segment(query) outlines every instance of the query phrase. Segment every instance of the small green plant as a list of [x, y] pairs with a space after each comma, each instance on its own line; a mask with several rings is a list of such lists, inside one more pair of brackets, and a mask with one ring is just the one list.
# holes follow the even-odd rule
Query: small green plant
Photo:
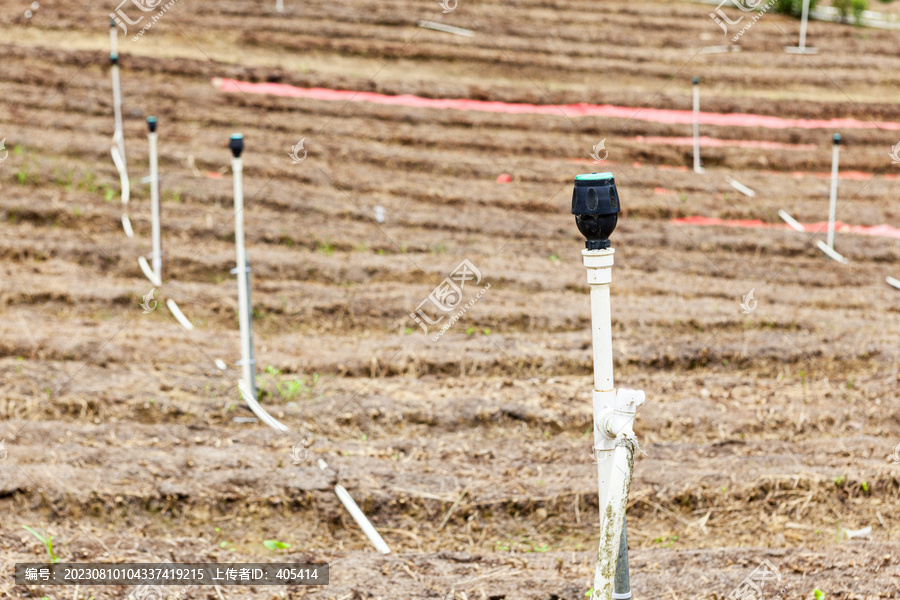
[[843, 22], [849, 23], [851, 13], [853, 18], [853, 22], [858, 26], [862, 24], [862, 13], [869, 8], [867, 0], [832, 0], [832, 5], [839, 13]]
[[50, 563], [56, 563], [60, 559], [54, 554], [52, 545], [53, 539], [52, 535], [47, 534], [42, 528], [42, 533], [40, 534], [33, 529], [27, 526], [23, 526], [23, 528], [30, 532], [35, 537], [44, 545], [50, 559]]
[[552, 262], [559, 264], [561, 261], [559, 257], [556, 253], [551, 253], [548, 259]]
[[[802, 14], [804, 0], [776, 0], [775, 7], [775, 11], [778, 13], [792, 16], [796, 18], [801, 18]], [[809, 0], [809, 9], [810, 11], [814, 10], [819, 0]]]
[[317, 242], [316, 245], [317, 251], [318, 251], [328, 256], [332, 255], [334, 251], [334, 245], [329, 242], [321, 243], [323, 242]]
[[658, 544], [662, 548], [671, 548], [678, 539], [678, 535], [673, 535], [666, 537], [661, 537], [654, 539], [653, 543]]
[[825, 593], [820, 590], [820, 589], [816, 588], [813, 592], [815, 600], [825, 600], [826, 596]]
[[841, 487], [845, 481], [845, 477], [846, 476], [842, 475], [834, 478], [834, 482], [836, 486]]
[[593, 593], [593, 587], [592, 587], [585, 593], [585, 597], [592, 597]]
[[285, 549], [290, 548], [290, 544], [287, 544], [277, 540], [272, 539], [268, 540], [264, 540], [263, 545], [268, 549], [272, 551], [276, 551], [280, 549]]
[[[285, 401], [289, 401], [297, 397], [312, 398], [315, 387], [320, 378], [320, 374], [314, 373], [310, 380], [303, 378], [296, 378], [284, 381], [281, 378], [283, 372], [270, 365], [265, 368], [265, 373], [271, 377], [274, 381], [275, 392]], [[270, 396], [274, 396], [273, 392], [266, 391]]]
[[866, 481], [862, 481], [860, 484], [862, 490], [867, 493], [868, 491], [869, 493], [869, 487], [867, 482]]

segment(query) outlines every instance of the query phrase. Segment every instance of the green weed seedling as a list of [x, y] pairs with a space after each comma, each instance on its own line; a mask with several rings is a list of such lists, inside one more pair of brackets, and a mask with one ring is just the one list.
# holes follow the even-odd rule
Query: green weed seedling
[[44, 545], [48, 554], [51, 564], [57, 563], [59, 559], [54, 553], [52, 544], [53, 538], [42, 529], [42, 533], [40, 534], [33, 529], [27, 526], [23, 526], [23, 528], [30, 532], [35, 537]]
[[276, 551], [280, 549], [285, 549], [290, 548], [290, 544], [287, 544], [273, 539], [268, 540], [264, 540], [263, 545], [268, 549], [272, 551]]

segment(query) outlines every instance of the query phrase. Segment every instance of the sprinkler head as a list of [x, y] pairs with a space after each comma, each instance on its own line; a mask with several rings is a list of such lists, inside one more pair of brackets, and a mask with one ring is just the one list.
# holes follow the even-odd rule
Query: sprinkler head
[[833, 144], [836, 145], [840, 145], [842, 139], [841, 134], [837, 133], [836, 132], [833, 136]]
[[240, 156], [244, 147], [242, 134], [232, 134], [230, 140], [229, 147], [232, 151], [234, 158], [240, 158]]
[[576, 176], [572, 200], [572, 212], [576, 217], [576, 223], [579, 230], [587, 239], [585, 245], [588, 250], [596, 250], [610, 248], [609, 237], [615, 229], [620, 206], [616, 187], [612, 173], [602, 173], [581, 174]]
[[693, 79], [693, 83], [694, 85], [698, 85], [699, 83], [699, 78], [698, 76], [694, 76]]
[[155, 133], [157, 128], [157, 120], [155, 116], [151, 116], [147, 118], [147, 120], [148, 128], [150, 133]]
[[110, 53], [110, 60], [112, 65], [117, 65], [118, 63], [118, 54], [114, 53]]
[[116, 22], [115, 18], [111, 17], [110, 20], [110, 28], [113, 29], [116, 27]]

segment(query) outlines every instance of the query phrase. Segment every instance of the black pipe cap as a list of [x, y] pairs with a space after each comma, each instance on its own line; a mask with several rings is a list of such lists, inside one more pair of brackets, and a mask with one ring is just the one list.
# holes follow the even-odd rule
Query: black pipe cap
[[230, 140], [229, 147], [232, 151], [234, 158], [240, 158], [242, 152], [244, 147], [243, 138], [242, 134], [232, 134]]
[[608, 173], [599, 173], [583, 174], [576, 176], [572, 200], [572, 212], [576, 217], [576, 224], [579, 230], [586, 239], [586, 248], [590, 250], [610, 248], [609, 237], [615, 229], [617, 222], [617, 216], [620, 211], [619, 199], [613, 175]]
[[151, 116], [147, 118], [147, 120], [148, 128], [151, 133], [155, 133], [157, 128], [157, 120], [155, 116]]

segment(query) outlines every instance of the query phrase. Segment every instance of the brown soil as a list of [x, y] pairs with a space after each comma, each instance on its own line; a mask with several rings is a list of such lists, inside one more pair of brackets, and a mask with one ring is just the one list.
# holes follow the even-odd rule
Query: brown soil
[[[635, 598], [722, 599], [765, 559], [783, 578], [763, 597], [868, 599], [900, 597], [900, 465], [888, 457], [900, 440], [900, 298], [883, 277], [900, 277], [900, 240], [838, 234], [837, 249], [853, 262], [846, 268], [821, 256], [813, 236], [784, 231], [674, 226], [668, 219], [695, 214], [776, 222], [779, 207], [806, 222], [826, 219], [828, 180], [790, 174], [830, 170], [830, 131], [706, 127], [704, 136], [815, 144], [817, 151], [706, 148], [706, 176], [670, 169], [691, 164], [690, 149], [624, 140], [639, 135], [690, 136], [690, 128], [634, 120], [474, 113], [225, 94], [210, 86], [212, 76], [369, 91], [524, 102], [592, 102], [688, 109], [692, 74], [703, 77], [703, 109], [797, 117], [900, 121], [895, 99], [900, 66], [895, 33], [819, 22], [809, 26], [817, 57], [786, 56], [780, 47], [796, 42], [798, 22], [769, 13], [742, 37], [740, 54], [696, 55], [699, 48], [725, 42], [706, 5], [681, 2], [467, 2], [444, 16], [438, 3], [287, 1], [283, 17], [266, 1], [179, 2], [136, 43], [120, 36], [134, 239], [124, 237], [117, 176], [108, 153], [113, 124], [107, 64], [106, 8], [82, 1], [44, 0], [30, 23], [21, 16], [27, 5], [2, 10], [0, 133], [10, 154], [0, 165], [0, 433], [7, 455], [0, 460], [0, 589], [7, 598], [123, 598], [131, 589], [14, 586], [11, 564], [45, 559], [44, 549], [22, 526], [47, 529], [61, 561], [267, 560], [331, 562], [332, 584], [324, 588], [195, 588], [191, 598], [431, 598], [579, 600], [591, 586], [598, 534], [596, 475], [590, 457], [590, 317], [579, 235], [568, 210], [571, 181], [594, 144], [605, 138], [624, 206], [616, 232], [613, 298], [616, 384], [647, 391], [636, 425], [640, 442], [628, 512]], [[285, 436], [254, 422], [236, 393], [238, 340], [228, 133], [245, 134], [246, 238], [252, 264], [255, 338], [262, 404], [292, 429]], [[838, 219], [855, 224], [900, 223], [890, 150], [898, 131], [846, 130], [841, 169], [874, 173], [872, 180], [841, 180]], [[490, 290], [436, 343], [407, 316], [465, 258], [477, 266]], [[165, 253], [158, 309], [143, 315], [138, 303], [150, 289], [135, 260], [151, 248], [144, 116], [159, 116]], [[337, 482], [350, 491], [394, 552], [377, 556], [332, 492]], [[416, 28], [418, 20], [438, 20], [479, 31], [472, 39]], [[184, 332], [163, 305], [173, 298], [197, 327]], [[746, 199], [725, 182], [728, 174], [758, 191]], [[293, 165], [287, 152], [303, 137], [308, 157]], [[841, 530], [872, 526], [871, 538], [847, 540]], [[302, 442], [310, 452], [300, 465], [292, 464], [292, 447]], [[739, 302], [752, 289], [759, 306], [745, 315]], [[291, 544], [276, 554], [263, 547], [266, 538]], [[372, 220], [374, 205], [386, 207], [387, 223]], [[314, 466], [320, 457], [336, 469], [327, 477]]]

